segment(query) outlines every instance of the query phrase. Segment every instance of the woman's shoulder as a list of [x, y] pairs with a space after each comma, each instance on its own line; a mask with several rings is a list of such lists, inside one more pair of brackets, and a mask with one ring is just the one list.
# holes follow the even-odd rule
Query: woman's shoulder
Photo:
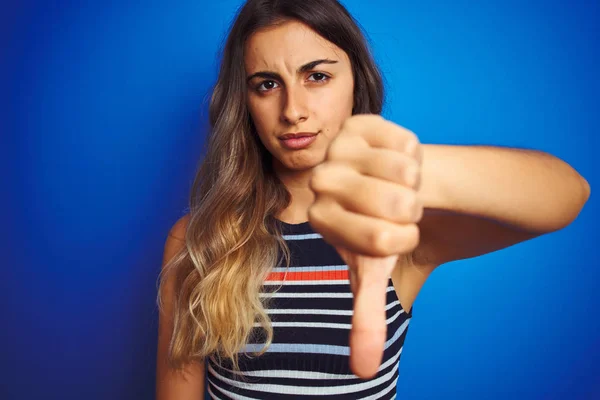
[[189, 212], [177, 220], [172, 226], [169, 231], [169, 236], [173, 238], [181, 241], [185, 241], [185, 236], [190, 218]]
[[167, 262], [181, 251], [185, 246], [185, 238], [188, 224], [190, 217], [188, 213], [175, 222], [170, 229], [167, 236], [164, 246], [163, 263], [163, 268]]

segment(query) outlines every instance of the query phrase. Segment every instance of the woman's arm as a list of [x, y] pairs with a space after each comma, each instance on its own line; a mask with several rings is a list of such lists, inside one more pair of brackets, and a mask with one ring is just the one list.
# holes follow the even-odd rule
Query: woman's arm
[[425, 212], [419, 224], [421, 235], [419, 246], [415, 250], [415, 259], [433, 266], [455, 260], [468, 258], [495, 251], [537, 236], [564, 228], [576, 218], [590, 195], [590, 187], [586, 180], [565, 162], [551, 155], [538, 151], [482, 146], [423, 145], [422, 184], [419, 191]]
[[[181, 371], [176, 371], [169, 366], [167, 358], [169, 345], [173, 328], [172, 316], [174, 292], [174, 279], [168, 279], [161, 293], [164, 307], [159, 316], [159, 324], [157, 358], [156, 379], [156, 400], [204, 400], [204, 380], [205, 368], [204, 364], [195, 363], [187, 366]], [[184, 217], [178, 221], [171, 230], [165, 244], [163, 262], [163, 267], [184, 245], [185, 230], [188, 220]]]

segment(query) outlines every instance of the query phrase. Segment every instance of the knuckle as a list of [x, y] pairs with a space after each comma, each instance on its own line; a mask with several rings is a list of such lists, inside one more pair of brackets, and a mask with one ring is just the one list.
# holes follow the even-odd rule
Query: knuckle
[[400, 125], [396, 125], [399, 129], [400, 130], [402, 135], [405, 137], [407, 142], [412, 141], [419, 143], [419, 139], [415, 132], [405, 127]]
[[403, 128], [406, 133], [410, 139], [411, 140], [415, 141], [415, 142], [419, 143], [419, 139], [417, 135], [411, 130], [406, 128]]
[[418, 165], [415, 161], [410, 161], [403, 171], [404, 184], [405, 183], [411, 187], [415, 187], [417, 183], [418, 183], [420, 179], [420, 175], [421, 171]]
[[417, 134], [411, 131], [409, 131], [411, 134], [413, 138], [417, 143], [419, 146], [421, 143], [418, 136], [417, 135]]
[[405, 172], [409, 165], [406, 157], [404, 157], [400, 154], [396, 154], [390, 155], [386, 154], [386, 156], [380, 161], [381, 165], [381, 169], [385, 171], [389, 171], [394, 181], [398, 183], [402, 183], [406, 172]]
[[332, 142], [327, 151], [326, 158], [326, 159], [331, 161], [344, 159], [343, 158], [345, 153], [345, 147], [343, 143], [339, 143], [342, 141], [338, 139]]
[[308, 210], [308, 217], [311, 224], [312, 225], [320, 227], [323, 226], [324, 219], [323, 216], [324, 216], [322, 203], [318, 201], [317, 201], [311, 205]]
[[352, 116], [344, 120], [341, 127], [344, 130], [351, 130], [354, 124], [355, 126], [356, 122], [356, 121], [359, 116], [360, 115], [354, 115], [356, 116]]
[[346, 129], [353, 131], [360, 129], [364, 124], [368, 124], [373, 123], [385, 120], [380, 115], [376, 114], [358, 114], [350, 117], [345, 120], [342, 126]]
[[420, 231], [417, 225], [413, 223], [405, 226], [406, 234], [404, 242], [405, 246], [405, 251], [411, 251], [415, 249], [418, 245], [420, 240]]
[[405, 193], [401, 193], [391, 196], [388, 202], [390, 213], [396, 220], [404, 222], [413, 222], [414, 217], [419, 206], [419, 201], [413, 191], [406, 191]]
[[414, 210], [417, 206], [418, 200], [414, 191], [410, 190], [405, 193], [403, 197], [405, 207], [410, 211]]
[[388, 124], [392, 122], [387, 120], [379, 114], [365, 114], [367, 115], [363, 115], [364, 119], [372, 123], [376, 123], [380, 124], [381, 123]]
[[413, 169], [417, 171], [417, 173], [420, 173], [421, 171], [421, 166], [417, 160], [411, 157], [412, 158], [408, 158], [408, 157], [404, 159], [404, 162], [405, 168], [410, 169], [408, 168]]
[[404, 215], [405, 201], [402, 195], [398, 194], [394, 194], [389, 197], [389, 198], [387, 202], [387, 208], [383, 208], [389, 210], [390, 215], [398, 215], [396, 214]]
[[422, 220], [424, 212], [423, 207], [418, 207], [415, 211], [413, 215], [414, 215], [413, 220], [416, 223], [420, 222]]
[[326, 190], [328, 181], [327, 176], [327, 172], [326, 167], [322, 165], [317, 165], [313, 170], [311, 178], [309, 182], [309, 186], [313, 191], [318, 192], [322, 192]]
[[390, 232], [386, 230], [377, 229], [369, 232], [367, 239], [369, 246], [372, 250], [375, 256], [385, 256], [390, 255]]
[[413, 222], [420, 222], [422, 218], [424, 213], [424, 209], [423, 204], [421, 200], [417, 199], [415, 203], [415, 206], [413, 210]]
[[412, 178], [412, 185], [410, 186], [416, 190], [420, 187], [422, 178], [422, 170], [418, 162], [414, 161], [410, 163], [412, 165], [408, 168], [413, 168], [413, 170], [414, 171], [408, 172], [414, 174], [409, 178]]

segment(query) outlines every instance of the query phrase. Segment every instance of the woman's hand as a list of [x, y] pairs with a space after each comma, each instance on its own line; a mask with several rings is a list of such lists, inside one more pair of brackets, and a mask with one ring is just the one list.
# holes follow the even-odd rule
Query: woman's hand
[[342, 258], [349, 265], [351, 287], [355, 297], [350, 342], [350, 364], [354, 373], [364, 379], [375, 375], [381, 363], [386, 337], [386, 290], [390, 276], [397, 262], [399, 254], [411, 252], [419, 243], [419, 231], [417, 225], [423, 214], [423, 207], [416, 195], [420, 182], [422, 150], [418, 138], [411, 132], [377, 115], [357, 115], [346, 120], [337, 136], [329, 146], [325, 161], [315, 168], [310, 184], [316, 198], [309, 210], [309, 220], [314, 229], [320, 233], [326, 241], [335, 247]]

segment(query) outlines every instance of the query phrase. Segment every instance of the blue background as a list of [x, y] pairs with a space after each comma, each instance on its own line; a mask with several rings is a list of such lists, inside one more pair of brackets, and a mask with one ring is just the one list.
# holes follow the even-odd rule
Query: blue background
[[[0, 399], [153, 399], [157, 316], [155, 303], [156, 285], [167, 230], [183, 213], [207, 124], [207, 100], [216, 75], [215, 54], [240, 1], [179, 1], [174, 3], [149, 1], [45, 2], [14, 2], [0, 11], [0, 166], [3, 195], [2, 277], [0, 281]], [[366, 29], [387, 81], [388, 93], [385, 116], [417, 133], [424, 143], [490, 144], [534, 148], [549, 152], [572, 164], [596, 188], [599, 114], [599, 2], [441, 1], [344, 1], [346, 5]], [[566, 229], [483, 257], [444, 265], [432, 275], [418, 297], [401, 361], [398, 398], [403, 400], [446, 398], [477, 399], [600, 399], [600, 349], [598, 223], [598, 204], [593, 195], [576, 221]]]

